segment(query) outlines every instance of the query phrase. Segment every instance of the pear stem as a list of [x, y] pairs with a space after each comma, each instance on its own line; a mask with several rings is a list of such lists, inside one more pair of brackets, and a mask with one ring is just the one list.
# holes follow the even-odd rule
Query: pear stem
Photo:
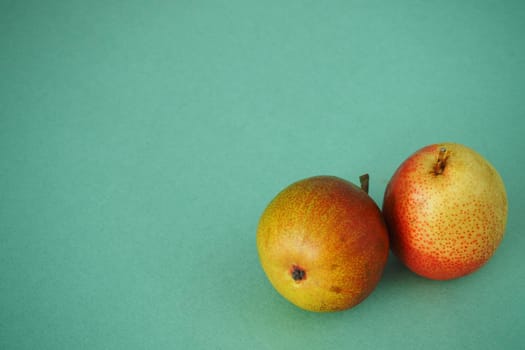
[[359, 177], [361, 188], [364, 191], [368, 194], [369, 192], [369, 174], [364, 174]]
[[448, 157], [447, 153], [447, 149], [443, 146], [440, 150], [437, 161], [434, 167], [434, 172], [437, 176], [438, 175], [442, 174], [444, 170], [446, 165], [446, 161]]

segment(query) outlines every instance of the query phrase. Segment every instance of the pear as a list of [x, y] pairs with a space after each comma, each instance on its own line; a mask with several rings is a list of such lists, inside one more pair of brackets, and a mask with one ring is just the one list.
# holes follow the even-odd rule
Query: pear
[[383, 204], [383, 214], [389, 230], [392, 251], [408, 268], [417, 274], [430, 279], [447, 280], [461, 277], [474, 272], [484, 265], [493, 255], [503, 239], [507, 218], [508, 204], [504, 183], [498, 172], [485, 158], [469, 147], [456, 143], [442, 143], [429, 145], [415, 152], [399, 166], [386, 188]]
[[[345, 180], [331, 176], [318, 176], [301, 180], [292, 184], [280, 192], [269, 204], [261, 216], [257, 230], [257, 247], [262, 267], [274, 288], [285, 298], [302, 309], [318, 312], [326, 312], [344, 310], [359, 304], [374, 290], [380, 279], [387, 261], [389, 250], [388, 233], [379, 208], [363, 189]], [[362, 188], [368, 189], [368, 176], [362, 176]]]

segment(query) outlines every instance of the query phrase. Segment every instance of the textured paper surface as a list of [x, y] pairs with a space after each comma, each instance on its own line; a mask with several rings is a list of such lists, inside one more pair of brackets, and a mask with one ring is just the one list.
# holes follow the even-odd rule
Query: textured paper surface
[[[4, 349], [439, 349], [513, 349], [523, 347], [525, 274], [522, 261], [524, 242], [523, 160], [525, 121], [525, 3], [518, 1], [441, 1], [434, 4], [417, 1], [201, 1], [53, 1], [37, 2], [3, 1], [0, 8], [0, 346]], [[485, 156], [502, 174], [509, 196], [509, 218], [505, 239], [489, 264], [471, 276], [450, 282], [433, 282], [413, 275], [392, 258], [376, 291], [356, 309], [334, 314], [314, 314], [297, 309], [274, 292], [259, 266], [255, 245], [255, 232], [259, 215], [272, 197], [291, 182], [314, 175], [336, 175], [357, 183], [361, 173], [370, 173], [370, 195], [380, 204], [388, 179], [403, 160], [423, 145], [444, 141], [462, 142]]]

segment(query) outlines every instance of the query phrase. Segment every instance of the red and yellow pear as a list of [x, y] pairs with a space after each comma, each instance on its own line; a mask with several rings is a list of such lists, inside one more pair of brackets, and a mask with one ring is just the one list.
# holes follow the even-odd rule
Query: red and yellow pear
[[[269, 204], [261, 216], [257, 231], [257, 247], [262, 267], [274, 288], [285, 298], [300, 308], [318, 312], [338, 311], [350, 308], [360, 303], [372, 292], [378, 283], [386, 264], [389, 250], [388, 233], [379, 208], [363, 189], [345, 180], [331, 176], [318, 176], [305, 179], [292, 184], [280, 192]], [[363, 177], [362, 187], [367, 187], [367, 177]]]
[[402, 163], [391, 179], [386, 189], [383, 204], [383, 214], [389, 230], [392, 251], [411, 271], [428, 278], [438, 280], [447, 280], [461, 277], [472, 273], [481, 267], [492, 257], [503, 238], [506, 224], [508, 205], [504, 184], [496, 169], [486, 159], [469, 147], [456, 143], [441, 143], [427, 146], [417, 151]]

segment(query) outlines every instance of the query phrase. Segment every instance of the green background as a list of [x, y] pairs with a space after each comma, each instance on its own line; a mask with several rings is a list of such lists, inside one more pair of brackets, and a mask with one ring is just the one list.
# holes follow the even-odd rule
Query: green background
[[[390, 348], [523, 349], [525, 272], [522, 258], [525, 247], [523, 216], [525, 129], [525, 1], [7, 1], [0, 1], [0, 349], [382, 349]], [[506, 184], [509, 198], [509, 218], [505, 238], [492, 260], [479, 272], [458, 280], [436, 283], [413, 275], [392, 256], [377, 290], [359, 306], [340, 313], [318, 314], [300, 310], [281, 298], [271, 287], [259, 265], [254, 235], [261, 212], [277, 192], [296, 180], [319, 174], [337, 175], [355, 182], [365, 172], [371, 173], [371, 195], [380, 206], [385, 186], [398, 165], [419, 147], [439, 141], [461, 142], [479, 151], [499, 170]]]

